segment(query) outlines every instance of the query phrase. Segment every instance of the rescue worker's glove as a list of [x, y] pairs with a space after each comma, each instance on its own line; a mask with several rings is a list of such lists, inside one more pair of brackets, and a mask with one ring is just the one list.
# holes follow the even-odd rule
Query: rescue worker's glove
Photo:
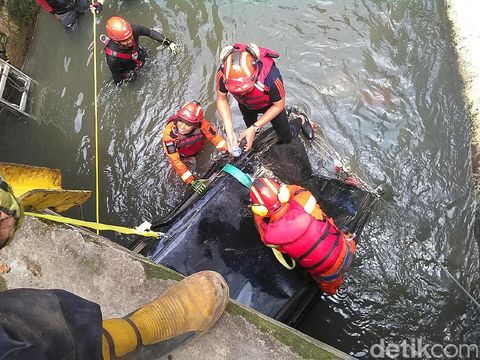
[[195, 180], [191, 183], [193, 190], [199, 194], [200, 194], [204, 192], [206, 188], [206, 184], [207, 180], [203, 179], [198, 179], [196, 180]]
[[91, 8], [95, 10], [95, 12], [97, 15], [100, 14], [103, 9], [103, 4], [99, 2], [94, 2], [91, 6]]
[[168, 46], [168, 47], [174, 55], [177, 55], [179, 53], [179, 49], [177, 45], [173, 42], [171, 41], [169, 45]]

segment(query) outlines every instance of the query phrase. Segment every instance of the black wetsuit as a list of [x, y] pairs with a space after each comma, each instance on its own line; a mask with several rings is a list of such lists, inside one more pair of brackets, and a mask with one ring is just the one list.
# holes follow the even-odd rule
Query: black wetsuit
[[[117, 83], [124, 81], [132, 81], [136, 79], [137, 63], [132, 59], [124, 59], [106, 54], [107, 63], [112, 73], [113, 80]], [[162, 34], [154, 30], [144, 26], [138, 25], [131, 25], [133, 32], [134, 40], [137, 47], [138, 55], [138, 59], [143, 63], [146, 57], [146, 50], [140, 47], [138, 41], [140, 36], [147, 36], [165, 45], [170, 45], [171, 41]], [[116, 52], [131, 54], [132, 52], [132, 48], [121, 48], [119, 44], [113, 41], [109, 41], [106, 47]]]

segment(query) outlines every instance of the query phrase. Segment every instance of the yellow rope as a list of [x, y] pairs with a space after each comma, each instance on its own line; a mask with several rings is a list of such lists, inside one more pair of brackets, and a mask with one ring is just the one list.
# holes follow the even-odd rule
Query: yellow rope
[[[94, 107], [95, 129], [95, 183], [96, 193], [95, 197], [96, 217], [96, 223], [99, 224], [100, 223], [99, 204], [99, 166], [98, 133], [98, 100], [97, 77], [97, 60], [96, 29], [96, 14], [95, 9], [92, 11], [93, 15], [93, 47], [94, 81]], [[99, 234], [99, 229], [97, 229], [97, 234]]]
[[104, 231], [105, 230], [113, 231], [124, 234], [133, 235], [141, 235], [141, 236], [158, 238], [162, 233], [151, 231], [140, 231], [138, 230], [120, 226], [104, 224], [74, 219], [57, 215], [39, 214], [40, 213], [25, 212], [25, 215], [31, 216], [48, 220], [67, 224], [85, 227], [93, 229], [98, 231], [100, 230]]

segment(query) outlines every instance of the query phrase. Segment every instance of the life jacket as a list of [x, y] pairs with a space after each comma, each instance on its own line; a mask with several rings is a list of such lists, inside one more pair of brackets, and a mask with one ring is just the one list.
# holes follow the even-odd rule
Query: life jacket
[[[271, 105], [272, 103], [269, 96], [269, 88], [264, 83], [267, 76], [275, 63], [273, 59], [279, 57], [279, 53], [265, 48], [259, 47], [260, 51], [260, 56], [258, 60], [262, 65], [261, 70], [253, 89], [248, 93], [240, 96], [232, 94], [239, 103], [252, 110], [259, 110]], [[242, 51], [246, 51], [246, 45], [238, 43], [233, 45], [235, 49], [239, 49]]]
[[109, 48], [108, 45], [110, 43], [111, 39], [107, 38], [106, 39], [104, 43], [104, 50], [107, 55], [110, 56], [126, 60], [134, 61], [137, 68], [141, 67], [142, 66], [142, 62], [138, 59], [138, 51], [136, 43], [134, 38], [133, 40], [132, 47], [131, 45], [132, 50], [128, 52], [121, 52], [115, 51]]
[[76, 1], [74, 0], [45, 0], [48, 4], [56, 14], [60, 14], [74, 8], [75, 6]]
[[[297, 201], [291, 199], [289, 203], [289, 207], [284, 215], [279, 219], [268, 224], [262, 221], [262, 227], [264, 231], [264, 241], [267, 246], [276, 247], [279, 251], [287, 254], [299, 264], [316, 279], [324, 274], [335, 277], [342, 274], [351, 261], [353, 253], [349, 252], [349, 258], [343, 267], [343, 259], [341, 264], [337, 264], [340, 255], [345, 253], [347, 245], [344, 233], [339, 230], [335, 225], [332, 220], [325, 216], [323, 220], [318, 220], [307, 212]], [[336, 264], [339, 269], [333, 268]]]
[[[170, 137], [175, 141], [175, 145], [179, 154], [186, 157], [192, 156], [199, 152], [203, 149], [206, 139], [206, 137], [197, 125], [192, 132], [186, 135], [181, 134], [177, 131], [175, 131], [175, 126], [170, 133]], [[176, 117], [172, 115], [167, 121], [167, 123], [174, 121]]]

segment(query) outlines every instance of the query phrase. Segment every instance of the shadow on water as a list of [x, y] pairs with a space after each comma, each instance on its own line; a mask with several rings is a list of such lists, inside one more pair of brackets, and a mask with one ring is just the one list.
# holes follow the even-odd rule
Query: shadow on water
[[[444, 3], [440, 1], [312, 1], [237, 2], [223, 1], [131, 1], [107, 2], [98, 22], [99, 33], [110, 15], [121, 14], [133, 22], [161, 29], [181, 45], [182, 53], [177, 57], [148, 39], [143, 41], [150, 49], [149, 60], [136, 83], [118, 88], [111, 83], [107, 67], [100, 53], [100, 186], [101, 219], [106, 222], [133, 226], [164, 214], [181, 199], [186, 190], [168, 164], [161, 147], [161, 134], [165, 119], [185, 100], [198, 99], [205, 106], [207, 117], [219, 126], [214, 107], [214, 79], [220, 47], [234, 41], [253, 41], [279, 51], [281, 55], [278, 61], [286, 86], [288, 104], [302, 104], [310, 117], [319, 123], [324, 141], [347, 159], [353, 171], [373, 186], [385, 183], [390, 192], [387, 205], [377, 208], [363, 234], [363, 240], [340, 295], [334, 298], [321, 297], [317, 303], [318, 322], [304, 320], [301, 330], [358, 357], [368, 357], [370, 347], [381, 339], [397, 344], [418, 337], [426, 343], [480, 343], [478, 311], [416, 241], [422, 242], [465, 288], [479, 299], [479, 239], [474, 236], [475, 204], [473, 193], [469, 126], [461, 91]], [[25, 69], [37, 82], [32, 107], [39, 123], [6, 121], [2, 125], [2, 160], [55, 167], [63, 170], [65, 183], [71, 188], [94, 189], [92, 51], [91, 16], [84, 16], [79, 34], [66, 34], [50, 16], [42, 12]], [[212, 147], [207, 147], [193, 165], [198, 173], [205, 171], [213, 155]], [[321, 150], [313, 144], [307, 148], [314, 172], [321, 169]], [[93, 219], [93, 201], [84, 209], [86, 217]], [[235, 127], [242, 128], [238, 110], [234, 107]], [[115, 240], [126, 245], [132, 240], [117, 235]]]

